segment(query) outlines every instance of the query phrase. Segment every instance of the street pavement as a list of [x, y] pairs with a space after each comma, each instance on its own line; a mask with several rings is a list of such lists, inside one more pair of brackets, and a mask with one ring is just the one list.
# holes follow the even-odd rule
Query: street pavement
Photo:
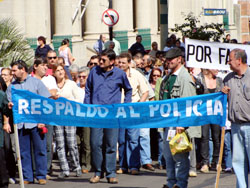
[[[54, 188], [162, 188], [163, 184], [166, 183], [166, 170], [158, 170], [157, 168], [155, 172], [150, 172], [141, 168], [140, 175], [131, 175], [127, 174], [117, 175], [119, 182], [118, 184], [108, 184], [106, 179], [101, 179], [100, 183], [96, 184], [90, 184], [89, 181], [90, 177], [93, 176], [93, 173], [85, 174], [80, 177], [76, 177], [74, 172], [71, 173], [69, 177], [62, 180], [57, 179], [57, 176], [60, 172], [60, 170], [57, 162], [53, 162], [53, 170], [54, 168], [52, 179], [48, 181], [46, 185], [40, 185], [36, 183], [34, 184], [25, 185], [25, 188], [39, 188], [43, 187]], [[215, 186], [216, 172], [210, 172], [205, 174], [199, 173], [197, 177], [193, 178], [189, 178], [189, 182], [188, 187], [191, 188], [214, 188]], [[220, 177], [219, 184], [219, 188], [232, 188], [236, 187], [236, 178], [234, 174], [230, 174], [222, 172]], [[17, 184], [13, 185], [10, 185], [9, 188], [14, 188], [21, 187]]]

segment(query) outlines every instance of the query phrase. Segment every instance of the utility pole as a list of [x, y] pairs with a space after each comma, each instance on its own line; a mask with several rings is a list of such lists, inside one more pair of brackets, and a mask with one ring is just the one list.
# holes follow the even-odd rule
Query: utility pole
[[160, 29], [161, 33], [160, 36], [160, 40], [161, 44], [160, 42], [161, 49], [163, 49], [165, 45], [167, 37], [168, 37], [168, 9], [169, 1], [171, 0], [160, 0]]
[[[109, 38], [111, 42], [113, 38], [113, 26], [109, 26]], [[109, 9], [112, 9], [113, 5], [112, 7], [112, 0], [109, 0]]]

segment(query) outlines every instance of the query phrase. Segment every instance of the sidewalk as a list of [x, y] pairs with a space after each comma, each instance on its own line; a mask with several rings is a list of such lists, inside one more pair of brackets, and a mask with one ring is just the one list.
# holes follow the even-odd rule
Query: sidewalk
[[[134, 176], [126, 174], [118, 175], [117, 176], [119, 180], [119, 184], [108, 184], [105, 178], [100, 180], [102, 181], [97, 184], [90, 184], [89, 181], [90, 177], [93, 176], [93, 173], [85, 174], [80, 177], [74, 177], [75, 173], [72, 172], [69, 177], [63, 180], [57, 180], [57, 176], [60, 170], [57, 162], [53, 162], [54, 175], [53, 175], [51, 180], [48, 180], [47, 184], [44, 186], [37, 184], [32, 184], [24, 186], [30, 188], [39, 188], [43, 187], [54, 188], [109, 188], [161, 188], [166, 181], [166, 170], [158, 170], [157, 168], [155, 172], [149, 172], [141, 168], [140, 175]], [[199, 175], [195, 178], [189, 178], [189, 188], [214, 188], [216, 176], [216, 172], [210, 172], [206, 174], [197, 173]], [[226, 174], [222, 172], [221, 174], [219, 188], [236, 188], [236, 178], [234, 174]], [[10, 185], [9, 188], [17, 188], [20, 186], [17, 184], [15, 185]]]

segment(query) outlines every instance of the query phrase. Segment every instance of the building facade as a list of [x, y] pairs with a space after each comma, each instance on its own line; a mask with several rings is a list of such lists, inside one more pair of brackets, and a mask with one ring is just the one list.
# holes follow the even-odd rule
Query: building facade
[[[201, 24], [213, 22], [216, 23], [224, 23], [226, 29], [226, 33], [230, 33], [232, 38], [236, 38], [239, 42], [250, 41], [249, 34], [250, 5], [249, 1], [239, 0], [241, 1], [225, 0], [218, 1], [214, 0], [206, 1], [202, 0], [116, 0], [112, 0], [112, 8], [116, 10], [119, 14], [119, 22], [113, 27], [113, 31], [117, 40], [121, 43], [122, 51], [126, 51], [135, 41], [136, 34], [142, 35], [144, 45], [146, 49], [150, 49], [152, 41], [157, 41], [163, 49], [167, 37], [171, 28], [174, 28], [175, 24], [182, 24], [184, 21], [184, 16], [191, 12], [196, 16], [200, 15]], [[82, 65], [86, 65], [90, 57], [94, 54], [93, 46], [101, 34], [105, 34], [108, 39], [109, 29], [102, 21], [102, 14], [109, 6], [108, 0], [10, 0], [2, 0], [0, 3], [0, 18], [12, 17], [18, 24], [34, 50], [37, 46], [37, 36], [46, 36], [48, 45], [49, 43], [56, 51], [64, 38], [69, 38], [71, 42], [71, 48], [77, 64]], [[226, 9], [227, 14], [223, 16], [205, 16], [203, 12], [205, 8], [217, 8]], [[80, 16], [85, 7], [87, 9], [82, 17]]]

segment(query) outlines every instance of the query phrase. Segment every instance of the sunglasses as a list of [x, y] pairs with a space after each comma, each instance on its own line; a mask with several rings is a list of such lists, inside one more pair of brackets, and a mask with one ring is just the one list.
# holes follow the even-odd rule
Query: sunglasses
[[88, 76], [78, 76], [78, 78], [86, 78]]
[[55, 56], [53, 57], [49, 57], [47, 58], [51, 60], [52, 59], [56, 59], [58, 57]]
[[153, 75], [153, 77], [160, 77], [160, 75]]
[[91, 63], [88, 65], [92, 66], [93, 65], [97, 65], [97, 63]]
[[107, 60], [103, 58], [102, 59], [101, 57], [100, 62], [101, 60], [105, 63]]

